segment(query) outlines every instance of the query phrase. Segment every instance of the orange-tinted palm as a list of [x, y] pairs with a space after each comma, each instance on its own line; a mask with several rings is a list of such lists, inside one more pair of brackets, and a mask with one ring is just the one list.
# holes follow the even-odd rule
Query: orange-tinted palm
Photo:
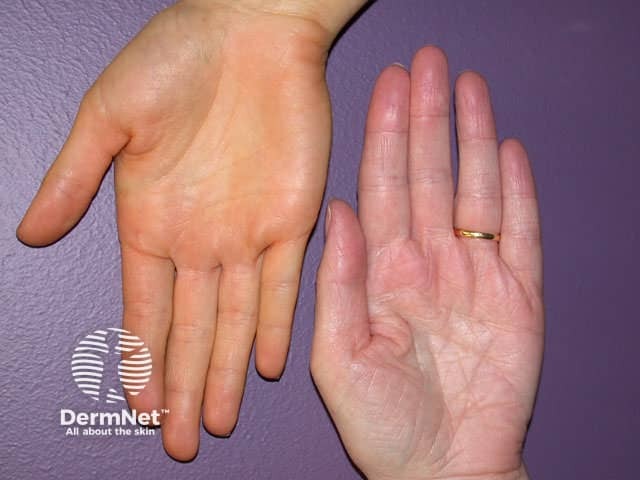
[[236, 421], [252, 343], [257, 330], [257, 367], [264, 376], [277, 378], [284, 368], [304, 249], [317, 216], [325, 181], [330, 134], [329, 102], [324, 81], [325, 35], [315, 24], [299, 18], [247, 12], [219, 6], [202, 8], [184, 1], [155, 17], [100, 77], [84, 99], [71, 135], [19, 228], [19, 236], [27, 243], [46, 244], [56, 240], [75, 224], [88, 205], [114, 155], [118, 224], [123, 260], [124, 328], [141, 336], [150, 347], [155, 365], [151, 383], [129, 403], [138, 409], [167, 408], [171, 411], [162, 425], [166, 449], [176, 458], [189, 459], [197, 452], [201, 408], [206, 427], [215, 434], [229, 435]]
[[[443, 478], [523, 475], [521, 451], [535, 396], [541, 359], [543, 336], [539, 232], [533, 183], [524, 151], [517, 141], [506, 141], [498, 150], [486, 83], [475, 73], [460, 76], [456, 88], [458, 138], [460, 150], [460, 174], [455, 200], [450, 166], [448, 108], [449, 98], [446, 60], [439, 50], [427, 47], [416, 55], [411, 74], [396, 66], [386, 70], [378, 81], [370, 109], [359, 187], [359, 220], [345, 203], [333, 202], [328, 223], [327, 243], [318, 281], [317, 329], [312, 360], [312, 372], [346, 447], [356, 464], [371, 478]], [[456, 238], [453, 233], [453, 225], [484, 232], [502, 232], [502, 242]]]

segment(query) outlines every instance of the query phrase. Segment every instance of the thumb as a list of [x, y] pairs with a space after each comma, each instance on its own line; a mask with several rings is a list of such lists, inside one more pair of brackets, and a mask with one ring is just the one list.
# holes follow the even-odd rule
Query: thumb
[[82, 217], [96, 193], [104, 175], [114, 157], [127, 143], [128, 137], [109, 116], [99, 94], [99, 90], [94, 86], [85, 96], [81, 104], [73, 127], [65, 144], [57, 158], [50, 168], [17, 230], [17, 236], [22, 242], [34, 246], [44, 246], [57, 240], [70, 230]]
[[365, 240], [359, 222], [352, 209], [342, 201], [332, 201], [328, 207], [326, 223], [326, 242], [317, 280], [317, 296], [315, 328], [311, 360], [311, 370], [316, 381], [322, 383], [324, 379], [335, 378], [331, 368], [341, 368], [350, 363], [353, 354], [368, 344], [370, 339], [366, 287], [367, 266]]

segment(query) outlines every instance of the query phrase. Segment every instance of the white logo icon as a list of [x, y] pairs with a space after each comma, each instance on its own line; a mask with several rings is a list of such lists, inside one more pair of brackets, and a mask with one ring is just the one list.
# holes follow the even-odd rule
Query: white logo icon
[[[75, 382], [82, 392], [86, 394], [96, 401], [104, 400], [108, 403], [116, 403], [125, 400], [122, 389], [132, 396], [138, 395], [149, 381], [152, 370], [152, 361], [148, 348], [140, 338], [128, 331], [118, 328], [98, 329], [80, 340], [74, 351], [71, 362], [72, 374]], [[105, 368], [114, 358], [119, 358], [124, 354], [117, 364], [117, 375], [119, 382], [111, 380], [109, 372], [105, 372]]]

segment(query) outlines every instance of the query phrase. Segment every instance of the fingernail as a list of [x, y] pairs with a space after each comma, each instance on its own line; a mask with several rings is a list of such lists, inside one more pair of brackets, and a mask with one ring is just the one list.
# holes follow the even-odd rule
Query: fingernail
[[329, 204], [327, 208], [326, 216], [325, 221], [325, 237], [328, 236], [330, 230], [331, 224], [332, 213], [331, 204]]
[[407, 70], [407, 67], [403, 64], [399, 62], [395, 62], [391, 64], [393, 65], [391, 66], [397, 66], [405, 70]]

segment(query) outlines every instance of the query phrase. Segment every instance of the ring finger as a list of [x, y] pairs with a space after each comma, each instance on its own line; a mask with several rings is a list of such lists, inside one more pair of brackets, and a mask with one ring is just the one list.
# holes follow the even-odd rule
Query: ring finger
[[[499, 233], [501, 222], [501, 185], [496, 128], [487, 84], [481, 76], [474, 72], [466, 72], [457, 79], [455, 93], [456, 119], [459, 153], [459, 165], [458, 186], [455, 199], [454, 227], [469, 231], [495, 234]], [[495, 242], [491, 242], [469, 239], [475, 245], [493, 244], [496, 251]]]

